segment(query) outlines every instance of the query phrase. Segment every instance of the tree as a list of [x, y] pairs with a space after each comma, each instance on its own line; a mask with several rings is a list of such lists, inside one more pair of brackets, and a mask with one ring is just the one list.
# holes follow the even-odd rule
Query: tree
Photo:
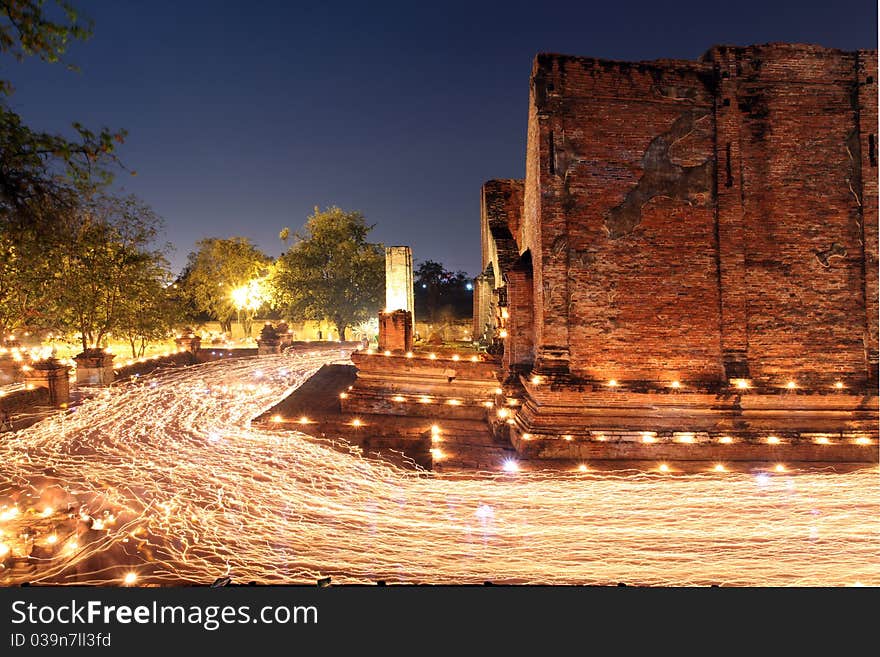
[[427, 316], [432, 324], [443, 316], [466, 317], [472, 313], [472, 300], [470, 280], [465, 272], [453, 272], [446, 270], [442, 264], [431, 260], [426, 260], [417, 267], [414, 275], [416, 312]]
[[126, 291], [123, 305], [115, 333], [120, 337], [124, 337], [129, 344], [133, 359], [143, 356], [148, 344], [169, 338], [177, 327], [181, 326], [186, 320], [185, 308], [181, 305], [175, 290], [167, 282], [170, 273], [157, 262], [146, 262], [141, 273]]
[[[19, 115], [10, 108], [7, 100], [14, 90], [8, 80], [0, 80], [0, 228], [20, 227], [53, 216], [40, 210], [49, 205], [70, 208], [68, 202], [78, 194], [70, 194], [85, 185], [98, 185], [109, 181], [114, 167], [119, 164], [115, 154], [115, 146], [125, 140], [125, 132], [105, 129], [95, 132], [78, 123], [71, 124], [77, 137], [71, 140], [63, 136], [33, 130], [24, 124]], [[63, 0], [56, 0], [54, 13], [44, 0], [0, 0], [0, 53], [20, 61], [31, 55], [50, 63], [62, 61], [70, 41], [90, 38], [92, 30], [91, 22], [82, 21], [71, 4]]]
[[[124, 140], [125, 131], [112, 132], [106, 129], [94, 132], [77, 123], [73, 124], [75, 139], [30, 129], [8, 105], [13, 89], [8, 80], [0, 79], [0, 329], [41, 328], [56, 321], [47, 311], [56, 263], [53, 256], [64, 239], [65, 218], [78, 206], [83, 193], [89, 194], [112, 179], [112, 172], [119, 164], [115, 154], [115, 147]], [[62, 61], [70, 41], [89, 38], [92, 24], [82, 20], [68, 2], [57, 0], [54, 5], [43, 0], [0, 0], [0, 56], [21, 61], [30, 55], [50, 63]]]
[[64, 248], [60, 250], [60, 261], [57, 266], [55, 312], [64, 327], [78, 332], [84, 351], [99, 348], [112, 331], [125, 326], [132, 314], [146, 311], [140, 305], [145, 295], [168, 283], [171, 277], [162, 250], [152, 249], [161, 221], [150, 208], [132, 196], [121, 198], [99, 196], [89, 201], [70, 216]]
[[228, 239], [214, 238], [203, 239], [196, 244], [198, 250], [190, 254], [185, 272], [179, 284], [190, 298], [195, 308], [208, 314], [221, 323], [222, 330], [227, 333], [231, 332], [232, 321], [243, 307], [237, 307], [236, 300], [240, 294], [235, 290], [248, 289], [252, 281], [259, 280], [267, 275], [271, 259], [261, 251], [249, 240], [243, 237], [233, 237]]
[[323, 211], [316, 207], [313, 214], [309, 217], [302, 233], [295, 234], [295, 243], [277, 261], [271, 280], [276, 302], [287, 309], [291, 316], [312, 320], [329, 320], [334, 323], [341, 339], [344, 339], [346, 329], [377, 314], [384, 298], [384, 246], [367, 242], [367, 236], [374, 226], [367, 224], [362, 213], [345, 211], [337, 207], [331, 207]]
[[[36, 330], [51, 327], [54, 322], [50, 309], [54, 292], [53, 280], [57, 263], [57, 252], [64, 238], [64, 231], [58, 230], [45, 234], [37, 223], [14, 230], [0, 228], [0, 336], [18, 330]], [[58, 222], [53, 218], [52, 223], [58, 228]]]

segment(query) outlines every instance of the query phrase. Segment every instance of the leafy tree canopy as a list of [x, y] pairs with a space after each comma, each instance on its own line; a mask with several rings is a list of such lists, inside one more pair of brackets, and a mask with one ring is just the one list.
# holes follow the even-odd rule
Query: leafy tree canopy
[[[384, 299], [384, 248], [381, 244], [367, 242], [368, 235], [374, 226], [368, 225], [362, 213], [356, 211], [348, 212], [334, 206], [322, 211], [316, 207], [302, 231], [295, 234], [292, 247], [278, 259], [272, 279], [276, 302], [287, 310], [292, 317], [314, 320], [330, 319], [336, 326], [341, 339], [345, 330], [376, 315]], [[290, 235], [285, 228], [281, 236]]]
[[224, 331], [229, 332], [237, 311], [233, 291], [249, 287], [250, 282], [265, 277], [268, 273], [271, 259], [244, 236], [227, 238], [206, 238], [196, 244], [197, 250], [189, 255], [187, 266], [179, 284], [198, 311], [205, 312], [220, 322]]
[[54, 313], [63, 328], [78, 332], [84, 349], [99, 348], [112, 331], [130, 329], [133, 316], [148, 312], [148, 308], [143, 306], [145, 299], [168, 286], [171, 276], [163, 249], [153, 248], [162, 221], [151, 209], [134, 196], [116, 198], [102, 195], [93, 198], [69, 215], [63, 244], [53, 253], [56, 269], [54, 285]]
[[[39, 222], [44, 225], [57, 215], [47, 210], [53, 206], [62, 206], [60, 212], [73, 206], [83, 187], [105, 184], [111, 179], [113, 169], [119, 164], [115, 154], [116, 145], [124, 141], [125, 132], [105, 129], [95, 132], [78, 123], [72, 123], [74, 138], [31, 129], [9, 105], [8, 98], [14, 90], [9, 80], [0, 79], [0, 229], [22, 229]], [[71, 4], [65, 0], [57, 0], [53, 3], [42, 0], [0, 0], [0, 55], [20, 61], [27, 57], [35, 56], [49, 63], [62, 62], [71, 41], [87, 39], [91, 34], [91, 23], [81, 18]]]
[[470, 280], [466, 273], [461, 271], [453, 272], [448, 270], [440, 263], [426, 259], [417, 267], [414, 273], [416, 316], [427, 317], [429, 322], [467, 317], [472, 314], [472, 292], [468, 287]]

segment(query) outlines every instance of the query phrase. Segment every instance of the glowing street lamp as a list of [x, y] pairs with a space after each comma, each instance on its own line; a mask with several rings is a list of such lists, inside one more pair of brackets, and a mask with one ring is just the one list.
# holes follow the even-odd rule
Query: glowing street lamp
[[[232, 289], [230, 297], [237, 312], [239, 324], [243, 326], [246, 336], [249, 337], [250, 331], [250, 323], [252, 319], [252, 315], [267, 301], [267, 296], [263, 280], [259, 279], [252, 279], [244, 285]], [[243, 325], [241, 315], [243, 311], [246, 311], [246, 316], [247, 326]]]

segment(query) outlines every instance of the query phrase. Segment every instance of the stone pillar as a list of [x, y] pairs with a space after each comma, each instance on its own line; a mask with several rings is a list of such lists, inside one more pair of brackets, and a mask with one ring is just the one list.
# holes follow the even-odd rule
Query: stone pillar
[[99, 386], [108, 385], [114, 381], [113, 360], [115, 355], [105, 352], [101, 349], [88, 349], [74, 357], [76, 364], [76, 385], [94, 385]]
[[46, 360], [34, 363], [31, 369], [23, 374], [24, 383], [29, 386], [48, 389], [50, 404], [57, 407], [65, 406], [70, 402], [69, 387], [69, 367], [62, 364], [53, 357]]
[[192, 329], [188, 327], [183, 330], [182, 334], [175, 339], [178, 350], [183, 349], [190, 352], [195, 355], [199, 352], [201, 339]]
[[264, 326], [257, 341], [258, 349], [258, 355], [280, 354], [281, 350], [281, 341], [277, 332], [271, 324], [267, 322]]
[[475, 279], [474, 286], [473, 327], [472, 331], [473, 341], [486, 343], [491, 340], [494, 321], [493, 310], [494, 281], [491, 275], [485, 272]]
[[4, 353], [0, 353], [0, 385], [5, 385], [20, 381], [21, 370], [21, 362], [15, 360], [11, 354], [7, 351]]
[[385, 312], [392, 312], [398, 310], [404, 310], [409, 312], [410, 320], [412, 325], [411, 329], [414, 329], [414, 292], [412, 254], [410, 247], [404, 246], [386, 247], [386, 295]]
[[412, 351], [412, 316], [410, 312], [405, 310], [396, 310], [391, 312], [384, 312], [379, 314], [379, 328], [378, 345], [380, 351], [407, 352]]
[[22, 345], [20, 341], [13, 335], [9, 335], [2, 338], [2, 347], [9, 349], [20, 349]]
[[275, 328], [276, 333], [278, 336], [281, 350], [292, 345], [293, 338], [292, 330], [286, 322], [280, 322]]
[[505, 370], [524, 369], [534, 362], [534, 323], [533, 280], [531, 260], [520, 260], [505, 275], [507, 294], [507, 305], [501, 309], [503, 324], [507, 332], [504, 349], [503, 362]]

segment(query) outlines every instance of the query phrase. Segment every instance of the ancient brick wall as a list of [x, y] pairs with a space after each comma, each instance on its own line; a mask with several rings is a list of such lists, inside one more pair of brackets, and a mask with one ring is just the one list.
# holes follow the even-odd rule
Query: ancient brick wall
[[858, 51], [856, 82], [858, 90], [859, 152], [861, 167], [861, 204], [864, 239], [864, 255], [866, 318], [865, 347], [869, 362], [872, 385], [877, 386], [878, 332], [878, 320], [880, 313], [878, 306], [878, 214], [878, 138], [878, 67], [877, 51]]
[[507, 291], [507, 336], [503, 356], [503, 365], [505, 370], [528, 369], [523, 366], [532, 364], [534, 360], [534, 333], [533, 270], [530, 255], [528, 251], [526, 256], [518, 260], [504, 275]]
[[[549, 55], [537, 57], [533, 80], [534, 119], [539, 127], [529, 131], [539, 142], [528, 146], [538, 152], [542, 191], [534, 196], [540, 218], [541, 282], [536, 271], [536, 298], [541, 297], [544, 306], [538, 311], [539, 369], [551, 372], [569, 358], [571, 373], [598, 379], [718, 379], [720, 358], [713, 188], [714, 162], [711, 66], [687, 61], [635, 65]], [[552, 348], [550, 365], [540, 361], [540, 349]]]
[[597, 380], [716, 381], [744, 375], [764, 385], [783, 385], [791, 379], [806, 387], [823, 387], [841, 378], [860, 386], [877, 348], [877, 183], [876, 52], [847, 53], [817, 47], [775, 44], [745, 48], [714, 48], [698, 62], [664, 60], [633, 64], [554, 55], [536, 57], [531, 84], [525, 192], [518, 248], [531, 251], [534, 267], [535, 360], [539, 372], [569, 372]]
[[737, 296], [732, 306], [745, 305], [746, 322], [733, 327], [747, 347], [748, 368], [753, 379], [783, 386], [789, 378], [810, 387], [822, 387], [839, 378], [858, 384], [864, 381], [866, 369], [865, 249], [863, 232], [862, 145], [859, 123], [858, 55], [816, 47], [776, 44], [767, 46], [712, 49], [705, 58], [717, 64], [723, 79], [717, 103], [719, 117], [728, 117], [728, 130], [719, 130], [717, 147], [724, 159], [731, 143], [729, 161], [724, 162], [718, 184], [734, 192], [729, 197], [719, 193], [719, 217], [732, 207], [731, 214], [740, 214], [741, 253], [731, 255], [743, 270], [729, 285], [722, 285], [722, 303]]
[[519, 309], [513, 317], [516, 327], [508, 332], [510, 339], [506, 346], [505, 365], [531, 363], [533, 359], [533, 310], [531, 269], [530, 262], [527, 271], [523, 268], [520, 253], [524, 184], [524, 180], [504, 179], [488, 180], [483, 186], [481, 192], [481, 221], [483, 273], [478, 279], [474, 297], [474, 335], [481, 336], [487, 324], [494, 329], [508, 323], [498, 315], [512, 310], [508, 304], [517, 305]]
[[523, 203], [524, 181], [512, 179], [496, 179], [485, 182], [481, 190], [481, 223], [483, 272], [491, 268], [496, 288], [503, 286], [503, 274], [519, 257], [520, 228]]

